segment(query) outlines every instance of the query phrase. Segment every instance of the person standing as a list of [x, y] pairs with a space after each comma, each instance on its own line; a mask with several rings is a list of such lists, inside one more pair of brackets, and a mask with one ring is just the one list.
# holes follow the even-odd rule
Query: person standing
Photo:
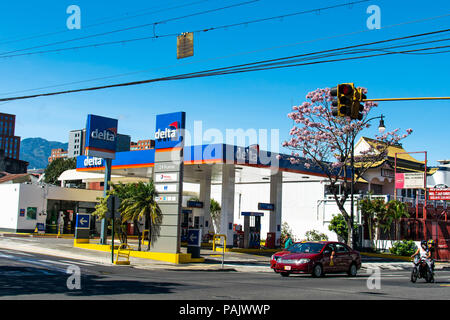
[[288, 235], [285, 236], [284, 248], [287, 249], [293, 244], [293, 242], [290, 236]]

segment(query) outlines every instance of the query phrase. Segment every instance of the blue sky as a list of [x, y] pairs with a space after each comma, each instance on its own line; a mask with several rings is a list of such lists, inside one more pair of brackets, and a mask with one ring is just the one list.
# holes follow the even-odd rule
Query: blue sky
[[[0, 111], [17, 115], [16, 134], [23, 138], [40, 137], [55, 141], [67, 142], [69, 130], [84, 127], [88, 112], [119, 119], [119, 132], [131, 135], [133, 141], [154, 137], [155, 114], [186, 110], [188, 130], [192, 129], [194, 120], [203, 120], [203, 129], [216, 128], [225, 133], [225, 129], [280, 129], [280, 140], [287, 139], [292, 122], [286, 117], [292, 106], [303, 102], [307, 93], [317, 88], [333, 86], [347, 81], [368, 88], [368, 96], [374, 98], [422, 96], [450, 96], [449, 74], [450, 61], [448, 53], [439, 55], [394, 55], [376, 58], [277, 70], [160, 83], [17, 101], [0, 105]], [[83, 87], [152, 78], [315, 51], [448, 28], [450, 24], [450, 16], [385, 28], [392, 25], [450, 14], [450, 4], [446, 1], [405, 1], [376, 0], [351, 6], [231, 28], [194, 34], [195, 57], [176, 60], [176, 37], [169, 37], [123, 44], [60, 52], [0, 59], [0, 97]], [[0, 3], [0, 53], [156, 21], [229, 5], [245, 1], [208, 0], [130, 1], [45, 0], [28, 1]], [[414, 133], [403, 142], [408, 151], [428, 151], [429, 165], [435, 165], [437, 159], [450, 159], [450, 140], [447, 136], [450, 116], [450, 101], [383, 102], [373, 112], [373, 116], [384, 115], [388, 130], [413, 128]], [[178, 33], [350, 2], [345, 0], [327, 1], [282, 1], [261, 0], [243, 6], [157, 25], [155, 31], [157, 35]], [[47, 49], [148, 36], [153, 35], [153, 27], [148, 27], [41, 49]], [[144, 70], [148, 70], [133, 75], [14, 94], [6, 93]], [[74, 4], [81, 8], [81, 30], [66, 30], [67, 7]], [[366, 24], [368, 5], [378, 5], [381, 9], [381, 29], [368, 31]], [[111, 18], [130, 17], [139, 13], [155, 11], [194, 2], [198, 4], [93, 27], [87, 26]], [[64, 31], [56, 35], [12, 42], [17, 39], [57, 31]], [[377, 123], [364, 134], [372, 138], [376, 131]], [[338, 35], [345, 35], [326, 40], [315, 40]]]

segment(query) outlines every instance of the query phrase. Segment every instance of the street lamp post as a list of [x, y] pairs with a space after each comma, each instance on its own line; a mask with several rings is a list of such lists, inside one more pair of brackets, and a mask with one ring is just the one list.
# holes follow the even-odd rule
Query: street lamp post
[[[354, 186], [355, 182], [354, 177], [355, 173], [354, 162], [354, 146], [355, 134], [354, 136], [352, 132], [351, 156], [351, 176], [352, 174], [351, 183], [351, 212], [350, 216], [351, 222], [351, 233], [352, 245], [354, 249], [355, 247], [355, 242], [354, 221]], [[383, 115], [380, 116], [371, 118], [365, 121], [367, 122], [371, 121], [375, 119], [380, 119], [380, 121], [378, 129], [380, 133], [384, 132], [386, 128], [384, 122]]]

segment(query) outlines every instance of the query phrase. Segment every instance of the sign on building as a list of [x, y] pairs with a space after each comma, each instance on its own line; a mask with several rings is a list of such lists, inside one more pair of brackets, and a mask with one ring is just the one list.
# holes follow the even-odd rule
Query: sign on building
[[117, 136], [118, 120], [116, 119], [108, 118], [96, 115], [89, 114], [87, 118], [86, 129], [86, 138], [85, 145], [86, 155], [106, 159], [115, 159], [115, 155], [117, 142]]
[[424, 173], [396, 173], [395, 176], [395, 188], [398, 189], [421, 189], [425, 188], [425, 184]]
[[439, 188], [434, 189], [428, 189], [428, 199], [431, 200], [450, 200], [450, 188]]
[[155, 200], [159, 205], [163, 217], [159, 239], [154, 244], [154, 250], [158, 252], [179, 253], [181, 245], [181, 210], [183, 171], [183, 150], [184, 144], [185, 112], [177, 112], [173, 113], [157, 115], [156, 120], [155, 145], [154, 183], [157, 194]]

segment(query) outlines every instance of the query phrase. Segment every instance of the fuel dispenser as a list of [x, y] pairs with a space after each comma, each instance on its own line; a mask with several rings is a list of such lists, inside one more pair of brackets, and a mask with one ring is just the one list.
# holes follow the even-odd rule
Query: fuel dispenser
[[242, 212], [241, 215], [244, 216], [244, 248], [250, 248], [259, 249], [260, 247], [261, 220], [261, 217], [265, 214], [261, 212]]

